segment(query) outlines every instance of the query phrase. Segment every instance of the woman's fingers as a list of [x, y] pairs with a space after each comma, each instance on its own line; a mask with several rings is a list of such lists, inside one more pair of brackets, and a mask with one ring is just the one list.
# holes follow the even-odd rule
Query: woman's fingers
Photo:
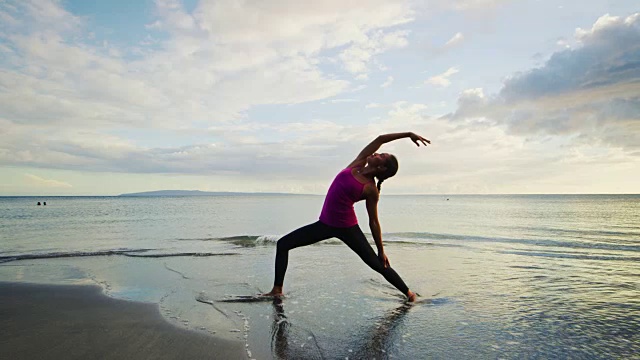
[[426, 146], [431, 143], [430, 141], [421, 137], [418, 139], [412, 139], [415, 144], [419, 147], [420, 146], [420, 142], [425, 146]]
[[390, 263], [388, 257], [387, 258], [386, 254], [381, 254], [383, 255], [379, 255], [379, 256], [384, 268], [386, 268], [390, 267]]

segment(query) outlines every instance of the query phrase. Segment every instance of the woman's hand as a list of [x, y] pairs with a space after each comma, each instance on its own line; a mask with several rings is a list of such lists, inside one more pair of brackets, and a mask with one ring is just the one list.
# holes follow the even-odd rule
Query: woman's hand
[[378, 253], [378, 256], [383, 265], [384, 268], [386, 268], [390, 267], [390, 263], [389, 260], [386, 255], [383, 251], [382, 251]]
[[426, 145], [431, 143], [430, 140], [424, 138], [414, 133], [410, 133], [410, 139], [418, 146], [420, 146], [420, 141], [425, 147]]

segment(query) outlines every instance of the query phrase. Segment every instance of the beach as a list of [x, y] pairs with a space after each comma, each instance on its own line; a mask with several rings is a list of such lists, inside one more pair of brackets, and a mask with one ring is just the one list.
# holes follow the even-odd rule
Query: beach
[[[323, 200], [321, 196], [261, 196], [138, 198], [96, 197], [48, 198], [46, 208], [34, 206], [33, 198], [0, 198], [3, 244], [0, 260], [2, 317], [9, 330], [1, 348], [33, 357], [61, 355], [66, 358], [103, 357], [138, 358], [137, 354], [158, 358], [343, 359], [389, 359], [442, 358], [461, 359], [578, 358], [592, 359], [633, 358], [640, 350], [640, 291], [638, 284], [640, 253], [640, 196], [383, 196], [380, 207], [385, 250], [393, 267], [413, 290], [421, 294], [419, 304], [407, 305], [402, 295], [368, 267], [342, 241], [331, 239], [291, 251], [284, 289], [287, 296], [279, 301], [244, 298], [271, 289], [276, 240], [287, 232], [316, 219]], [[358, 217], [365, 220], [366, 210], [357, 206]]]
[[640, 0], [552, 1], [454, 0], [301, 1], [281, 0], [0, 0], [0, 343], [0, 360], [75, 359], [414, 360], [640, 360]]
[[41, 285], [10, 283], [0, 283], [0, 316], [3, 322], [3, 335], [0, 341], [2, 356], [7, 359], [176, 359], [246, 359], [243, 342], [223, 340], [177, 327], [167, 322], [158, 311], [158, 305], [113, 299], [102, 294], [102, 289], [97, 286], [67, 285]]

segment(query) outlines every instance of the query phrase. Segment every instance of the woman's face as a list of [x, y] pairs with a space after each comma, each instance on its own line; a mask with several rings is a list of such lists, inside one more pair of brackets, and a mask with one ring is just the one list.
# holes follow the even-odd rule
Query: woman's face
[[391, 157], [391, 155], [387, 153], [375, 153], [367, 157], [367, 164], [368, 166], [377, 168], [378, 167], [384, 167], [388, 163], [387, 162]]

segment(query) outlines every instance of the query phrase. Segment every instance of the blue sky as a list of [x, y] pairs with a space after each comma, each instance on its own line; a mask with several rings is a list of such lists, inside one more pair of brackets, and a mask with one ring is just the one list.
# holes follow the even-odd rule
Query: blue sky
[[433, 146], [418, 149], [407, 139], [383, 147], [401, 160], [398, 176], [384, 184], [386, 194], [521, 193], [638, 193], [640, 173], [640, 17], [636, 1], [509, 1], [505, 0], [417, 1], [392, 0], [299, 2], [295, 1], [70, 1], [36, 0], [0, 2], [0, 195], [105, 195], [163, 189], [194, 189], [216, 191], [323, 193], [332, 179], [376, 134], [412, 130], [432, 140]]

